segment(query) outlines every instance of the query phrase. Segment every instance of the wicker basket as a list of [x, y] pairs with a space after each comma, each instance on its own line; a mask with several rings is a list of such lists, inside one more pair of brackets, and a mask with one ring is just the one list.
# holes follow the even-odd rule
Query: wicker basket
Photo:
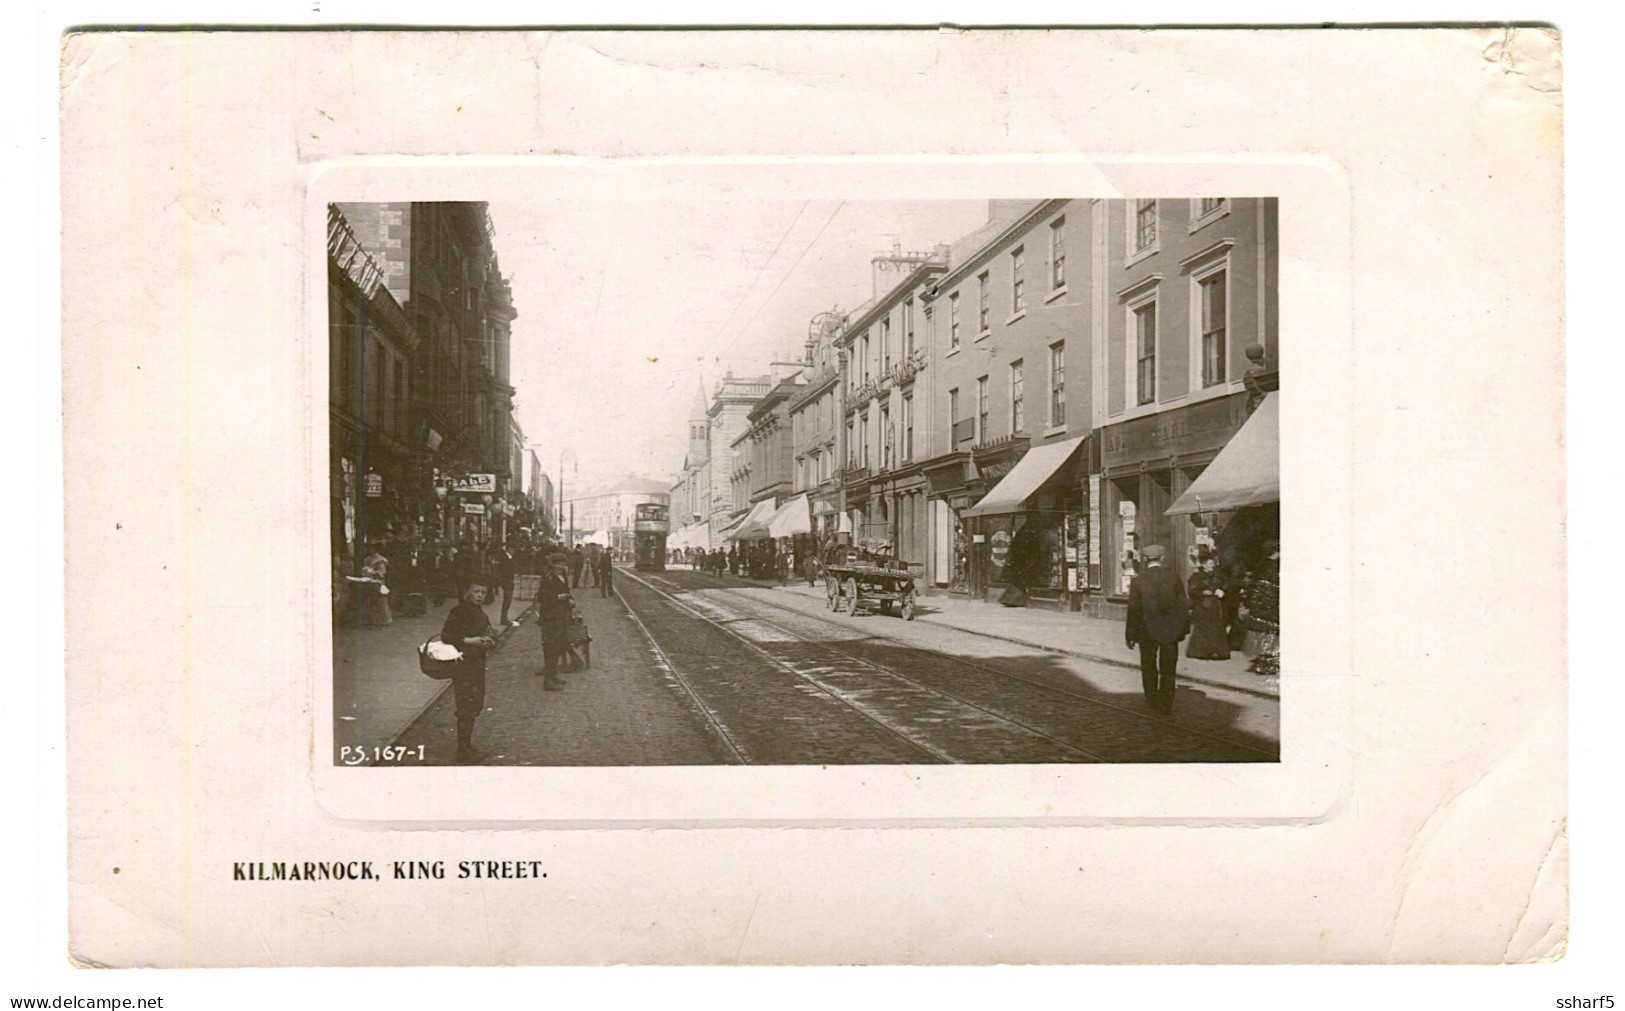
[[418, 654], [420, 669], [424, 675], [437, 680], [453, 679], [464, 664], [462, 659], [445, 661], [435, 659], [429, 655], [427, 651], [430, 644], [441, 640], [441, 635], [436, 634], [419, 647]]

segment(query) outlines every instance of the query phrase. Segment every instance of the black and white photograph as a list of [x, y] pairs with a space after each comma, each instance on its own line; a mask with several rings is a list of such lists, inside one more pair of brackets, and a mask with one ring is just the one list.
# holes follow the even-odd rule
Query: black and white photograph
[[[316, 31], [87, 27], [64, 34], [52, 84], [61, 153], [63, 688], [31, 686], [63, 803], [24, 829], [61, 852], [66, 908], [26, 949], [82, 967], [220, 969], [609, 966], [1123, 966], [1126, 997], [1070, 985], [1064, 1000], [1167, 1001], [1165, 966], [1552, 964], [1596, 940], [1571, 917], [1565, 486], [1562, 56], [1558, 32], [1541, 28], [689, 28], [367, 29]], [[468, 1002], [469, 984], [420, 976], [403, 1006]], [[1551, 1007], [1550, 975], [1514, 970], [1499, 992]]]
[[1115, 199], [586, 201], [550, 200], [331, 202], [326, 209], [333, 762], [340, 766], [612, 766], [1137, 763], [1272, 763], [1280, 761], [1282, 665], [1279, 410], [1278, 202], [1274, 198], [1183, 195]]

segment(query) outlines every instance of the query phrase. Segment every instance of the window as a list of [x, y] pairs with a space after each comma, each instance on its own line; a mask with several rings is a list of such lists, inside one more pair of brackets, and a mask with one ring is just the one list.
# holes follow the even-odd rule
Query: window
[[890, 336], [891, 326], [889, 318], [881, 321], [879, 333], [880, 348], [883, 359], [882, 372], [889, 371], [892, 363], [891, 344]]
[[849, 420], [847, 427], [847, 443], [846, 466], [852, 467], [857, 459], [858, 448], [856, 440], [856, 429], [854, 420]]
[[961, 327], [959, 300], [959, 293], [950, 294], [949, 302], [950, 316], [950, 340], [949, 345], [951, 351], [960, 347], [960, 325]]
[[1010, 365], [1011, 411], [1011, 434], [1019, 434], [1025, 430], [1024, 407], [1024, 363], [1018, 360]]
[[1151, 248], [1157, 241], [1157, 203], [1155, 199], [1135, 200], [1134, 252], [1139, 252]]
[[959, 390], [956, 388], [950, 390], [948, 394], [949, 398], [949, 405], [950, 425], [956, 424], [960, 420], [959, 413]]
[[892, 444], [889, 407], [883, 406], [879, 413], [879, 432], [881, 439], [881, 464], [884, 471], [892, 468]]
[[903, 433], [902, 458], [903, 463], [911, 462], [913, 457], [913, 438], [914, 424], [912, 396], [903, 396], [901, 405]]
[[1226, 202], [1226, 198], [1214, 198], [1204, 197], [1199, 199], [1198, 204], [1198, 215], [1199, 217], [1214, 213], [1224, 208]]
[[1066, 424], [1065, 397], [1065, 365], [1064, 342], [1060, 342], [1050, 347], [1050, 391], [1049, 424], [1052, 428]]
[[860, 340], [861, 376], [864, 383], [869, 382], [870, 378], [869, 338], [866, 333]]
[[977, 379], [977, 440], [984, 443], [989, 436], [988, 425], [988, 394], [989, 390], [988, 377], [984, 376]]
[[978, 316], [978, 333], [986, 333], [989, 329], [989, 274], [985, 272], [978, 276], [978, 293], [979, 297]]
[[1156, 305], [1154, 301], [1133, 310], [1137, 347], [1137, 403], [1141, 405], [1152, 403], [1156, 394], [1156, 342], [1157, 334]]
[[1024, 248], [1019, 247], [1011, 253], [1012, 281], [1011, 291], [1012, 299], [1012, 315], [1022, 312], [1025, 307], [1023, 288]]
[[902, 313], [905, 340], [904, 347], [904, 356], [911, 356], [915, 349], [914, 318], [914, 300], [910, 298], [903, 303]]
[[1226, 328], [1227, 306], [1226, 287], [1227, 271], [1220, 270], [1199, 279], [1202, 374], [1204, 388], [1223, 383], [1226, 379]]
[[1050, 225], [1050, 256], [1052, 289], [1059, 289], [1066, 284], [1065, 263], [1065, 218], [1061, 217]]
[[868, 411], [863, 411], [859, 417], [859, 443], [860, 449], [858, 461], [858, 465], [865, 468], [869, 466], [869, 433], [870, 429]]

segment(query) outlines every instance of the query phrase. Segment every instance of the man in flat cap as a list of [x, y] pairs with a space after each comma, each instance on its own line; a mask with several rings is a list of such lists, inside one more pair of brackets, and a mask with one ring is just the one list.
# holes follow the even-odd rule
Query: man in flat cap
[[1172, 713], [1175, 688], [1175, 671], [1179, 653], [1179, 643], [1189, 632], [1189, 606], [1183, 581], [1164, 565], [1165, 549], [1160, 545], [1149, 545], [1141, 553], [1144, 567], [1130, 584], [1125, 639], [1128, 648], [1139, 648], [1143, 690], [1148, 706], [1164, 714]]
[[543, 574], [537, 593], [536, 602], [544, 655], [544, 666], [541, 673], [544, 678], [544, 691], [559, 691], [566, 685], [558, 675], [559, 664], [568, 647], [568, 624], [573, 604], [573, 598], [570, 592], [570, 569], [568, 556], [562, 552], [555, 552], [549, 556], [549, 571]]

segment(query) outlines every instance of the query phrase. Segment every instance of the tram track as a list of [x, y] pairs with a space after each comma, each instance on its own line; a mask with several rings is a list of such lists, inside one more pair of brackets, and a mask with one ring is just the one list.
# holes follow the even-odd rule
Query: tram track
[[[931, 680], [925, 686], [1086, 753], [1086, 761], [1131, 762], [1278, 762], [1279, 748], [1261, 747], [1235, 733], [1217, 733], [1147, 711], [1134, 702], [1120, 704], [1110, 698], [1053, 684], [998, 664], [873, 632], [855, 633], [852, 623], [744, 593], [733, 587], [708, 585], [701, 587], [713, 596], [720, 593], [743, 605], [744, 614], [732, 619], [776, 628], [780, 633], [811, 643], [848, 663], [882, 666], [898, 677]], [[657, 576], [670, 592], [693, 593], [695, 588]], [[758, 613], [757, 607], [783, 612], [785, 620], [775, 621]], [[819, 632], [831, 629], [840, 633], [834, 637]], [[986, 675], [999, 679], [999, 688]]]
[[[803, 700], [815, 693], [824, 703], [822, 710], [758, 715], [772, 717], [764, 732], [774, 734], [780, 721], [790, 734], [802, 720], [824, 721], [835, 711], [857, 713], [874, 729], [915, 749], [914, 762], [957, 763], [980, 761], [1033, 763], [1100, 762], [1102, 757], [1072, 743], [1011, 718], [990, 707], [939, 690], [881, 665], [832, 654], [825, 645], [755, 615], [718, 615], [681, 599], [655, 582], [682, 590], [666, 580], [633, 573], [630, 578], [647, 590], [652, 601], [685, 615], [692, 626], [722, 631], [758, 663], [796, 682]], [[700, 706], [724, 707], [705, 698], [704, 680], [688, 672], [682, 681]], [[822, 765], [859, 761], [838, 750], [819, 760]], [[658, 641], [661, 624], [657, 619], [649, 633]]]

